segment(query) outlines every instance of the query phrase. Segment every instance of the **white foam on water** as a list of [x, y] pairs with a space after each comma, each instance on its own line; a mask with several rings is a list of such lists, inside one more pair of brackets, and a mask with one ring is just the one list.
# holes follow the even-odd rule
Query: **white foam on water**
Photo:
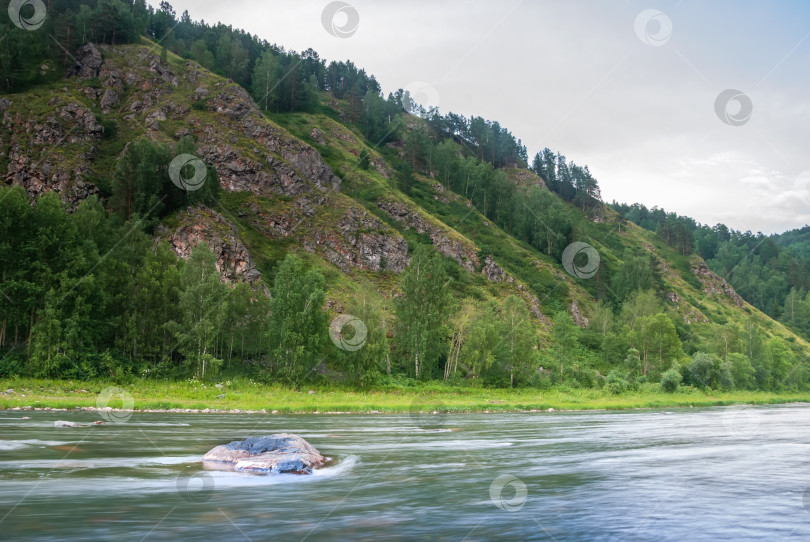
[[358, 444], [354, 445], [350, 444], [344, 445], [340, 442], [336, 440], [333, 446], [342, 450], [380, 451], [393, 449], [402, 450], [422, 450], [426, 449], [433, 450], [486, 449], [501, 448], [513, 446], [514, 442], [503, 442], [479, 439], [466, 441], [458, 440], [442, 440], [408, 441], [403, 441], [373, 444]]
[[351, 455], [340, 461], [336, 464], [324, 468], [313, 470], [313, 476], [318, 477], [327, 477], [329, 478], [339, 476], [350, 472], [359, 461], [359, 457], [357, 456]]
[[66, 442], [62, 441], [45, 441], [37, 439], [28, 439], [26, 440], [14, 440], [8, 441], [0, 440], [0, 451], [10, 451], [28, 447], [39, 446], [38, 447], [68, 445], [72, 444], [76, 441], [70, 441]]
[[103, 425], [125, 425], [131, 427], [188, 427], [192, 424], [186, 423], [172, 423], [166, 422], [162, 423], [156, 422], [152, 423], [146, 422], [127, 422], [119, 424], [107, 423]]
[[0, 469], [87, 469], [110, 468], [129, 468], [155, 466], [160, 466], [199, 462], [201, 458], [197, 455], [185, 456], [123, 457], [118, 458], [58, 459], [36, 459], [21, 461], [0, 461]]
[[312, 475], [252, 473], [224, 470], [206, 470], [205, 475], [213, 479], [213, 489], [220, 490], [231, 488], [261, 486], [284, 484], [311, 483], [316, 481], [329, 479], [343, 475], [351, 471], [358, 462], [358, 456], [348, 456], [337, 464], [314, 470]]
[[423, 469], [453, 469], [466, 467], [468, 465], [465, 463], [442, 463], [438, 464], [427, 464], [411, 466], [407, 467], [408, 471]]

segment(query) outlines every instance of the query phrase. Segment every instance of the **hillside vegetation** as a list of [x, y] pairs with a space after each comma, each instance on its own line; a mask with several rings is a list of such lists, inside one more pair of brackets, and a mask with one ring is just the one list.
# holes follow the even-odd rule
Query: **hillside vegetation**
[[[798, 391], [809, 386], [808, 343], [793, 330], [802, 327], [735, 289], [739, 283], [719, 277], [721, 250], [710, 255], [683, 234], [653, 232], [624, 207], [604, 205], [594, 176], [558, 152], [542, 149], [531, 161], [523, 143], [497, 122], [424, 109], [402, 90], [384, 97], [375, 79], [350, 63], [326, 63], [314, 51], [290, 52], [223, 25], [213, 27], [177, 16], [165, 2], [157, 11], [140, 1], [52, 2], [46, 26], [34, 33], [11, 27], [0, 47], [0, 67], [7, 74], [0, 99], [0, 164], [6, 182], [0, 192], [0, 376], [124, 380], [134, 378], [205, 379], [242, 376], [290, 387], [319, 385], [358, 388], [410, 385], [419, 381], [446, 381], [460, 387], [602, 388], [616, 394], [702, 389]], [[46, 43], [49, 30], [61, 46]]]

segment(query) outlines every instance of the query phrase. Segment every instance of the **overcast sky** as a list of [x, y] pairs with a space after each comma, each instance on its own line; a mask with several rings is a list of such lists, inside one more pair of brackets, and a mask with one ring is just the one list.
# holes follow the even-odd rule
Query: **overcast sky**
[[638, 202], [685, 214], [707, 225], [721, 222], [740, 230], [779, 232], [810, 223], [810, 1], [624, 0], [523, 1], [350, 0], [323, 24], [329, 0], [273, 0], [269, 1], [173, 0], [178, 15], [187, 8], [193, 19], [233, 25], [288, 49], [301, 51], [312, 46], [326, 60], [350, 60], [377, 77], [385, 93], [408, 87], [422, 103], [467, 116], [476, 115], [500, 122], [527, 146], [530, 157], [546, 146], [589, 168], [600, 183], [604, 201]]

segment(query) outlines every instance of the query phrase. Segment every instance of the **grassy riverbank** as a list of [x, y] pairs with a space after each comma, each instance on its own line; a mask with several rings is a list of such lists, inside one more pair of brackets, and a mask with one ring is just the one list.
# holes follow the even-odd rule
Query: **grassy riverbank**
[[[614, 409], [715, 406], [739, 403], [758, 404], [773, 404], [793, 402], [810, 402], [810, 393], [777, 393], [744, 391], [726, 392], [709, 392], [687, 389], [671, 394], [662, 393], [651, 386], [645, 390], [616, 395], [601, 390], [587, 389], [582, 390], [488, 389], [432, 385], [364, 391], [307, 389], [298, 390], [240, 380], [206, 383], [193, 381], [171, 382], [141, 380], [126, 384], [103, 382], [58, 381], [29, 379], [0, 379], [0, 409], [20, 408], [69, 408], [107, 406], [120, 409], [128, 401], [135, 410], [183, 409], [247, 410], [286, 413], [341, 412], [411, 412], [415, 411], [480, 412], [493, 412], [555, 409], [562, 410]], [[5, 393], [10, 387], [14, 392]]]

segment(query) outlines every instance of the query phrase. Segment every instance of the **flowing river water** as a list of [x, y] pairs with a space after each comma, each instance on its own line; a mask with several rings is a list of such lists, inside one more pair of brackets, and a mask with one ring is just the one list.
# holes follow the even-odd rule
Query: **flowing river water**
[[[100, 419], [97, 412], [0, 411], [0, 540], [160, 540], [253, 540], [552, 540], [561, 541], [810, 540], [810, 406], [787, 405], [658, 411], [429, 415], [282, 415], [135, 413], [124, 423], [55, 429], [56, 419], [88, 424]], [[200, 458], [210, 447], [244, 437], [281, 432], [297, 432], [332, 460], [312, 476], [247, 474], [203, 468]]]

